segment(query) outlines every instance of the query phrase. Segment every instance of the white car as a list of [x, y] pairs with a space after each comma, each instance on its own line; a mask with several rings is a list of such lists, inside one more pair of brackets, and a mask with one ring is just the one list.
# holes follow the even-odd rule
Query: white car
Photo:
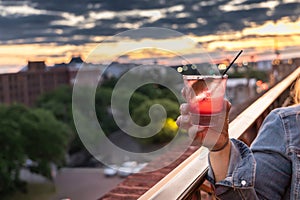
[[121, 177], [126, 177], [133, 173], [133, 168], [129, 167], [120, 167], [118, 171], [118, 175]]
[[103, 171], [104, 175], [108, 177], [113, 176], [117, 174], [118, 170], [119, 167], [116, 165], [109, 165], [105, 167]]
[[140, 163], [134, 168], [133, 173], [137, 173], [141, 171], [148, 163]]
[[141, 163], [139, 164], [135, 161], [126, 161], [128, 162], [124, 162], [120, 168], [119, 167], [118, 174], [119, 176], [124, 177], [131, 175], [129, 174], [137, 173], [148, 164], [146, 163]]
[[121, 165], [121, 166], [118, 171], [118, 175], [122, 177], [124, 177], [128, 176], [133, 173], [134, 168], [137, 166], [137, 162], [135, 161], [127, 161], [125, 162]]

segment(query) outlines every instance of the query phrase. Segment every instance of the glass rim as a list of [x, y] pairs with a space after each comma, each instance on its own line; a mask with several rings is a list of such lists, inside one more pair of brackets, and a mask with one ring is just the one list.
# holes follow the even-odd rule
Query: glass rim
[[212, 79], [227, 79], [228, 77], [228, 75], [226, 74], [224, 75], [182, 75], [183, 77], [183, 79], [196, 80]]

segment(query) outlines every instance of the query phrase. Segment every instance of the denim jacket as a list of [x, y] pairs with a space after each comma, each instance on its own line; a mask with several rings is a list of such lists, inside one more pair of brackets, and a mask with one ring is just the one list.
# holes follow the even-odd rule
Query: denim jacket
[[300, 105], [297, 105], [289, 107], [274, 109], [265, 119], [261, 127], [257, 137], [249, 148], [242, 142], [231, 138], [231, 151], [228, 171], [225, 179], [216, 183], [214, 181], [213, 171], [209, 167], [208, 180], [214, 184], [216, 196], [221, 199], [235, 200], [236, 199], [263, 199], [278, 200], [283, 199], [300, 200]]

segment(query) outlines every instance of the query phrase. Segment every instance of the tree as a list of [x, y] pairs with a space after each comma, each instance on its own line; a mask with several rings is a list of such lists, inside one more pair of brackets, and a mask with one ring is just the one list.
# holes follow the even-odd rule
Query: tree
[[102, 88], [98, 88], [95, 95], [95, 107], [97, 118], [102, 129], [103, 129], [104, 133], [108, 134], [113, 132], [117, 130], [118, 128], [115, 122], [111, 113], [110, 114], [111, 103], [112, 89], [110, 88], [100, 87]]
[[74, 123], [72, 113], [72, 88], [69, 86], [64, 86], [66, 85], [59, 87], [52, 91], [45, 93], [38, 98], [36, 105], [39, 109], [40, 108], [50, 111], [56, 118], [58, 120], [65, 123], [65, 125], [69, 127], [70, 133], [70, 138], [69, 150], [68, 148], [69, 153], [72, 153], [80, 151], [84, 149], [84, 147], [80, 139], [76, 133], [76, 129]]
[[141, 105], [150, 99], [149, 98], [149, 97], [138, 92], [135, 92], [130, 99], [129, 106], [129, 111], [131, 115], [133, 113], [135, 108]]
[[31, 109], [26, 114], [25, 112], [20, 120], [20, 126], [22, 134], [24, 138], [24, 149], [26, 154], [29, 158], [37, 163], [37, 166], [32, 167], [31, 171], [41, 174], [51, 179], [50, 168], [50, 163], [54, 163], [60, 166], [63, 164], [67, 147], [70, 130], [66, 125], [61, 122], [57, 121], [51, 112], [41, 109]]
[[69, 86], [61, 86], [54, 90], [45, 94], [41, 95], [36, 104], [38, 108], [42, 108], [51, 111], [57, 119], [68, 124], [72, 126], [73, 125], [72, 110], [72, 88]]
[[29, 158], [38, 164], [30, 169], [30, 170], [50, 178], [50, 163], [54, 163], [60, 165], [64, 162], [65, 154], [69, 136], [69, 129], [63, 123], [58, 121], [51, 112], [40, 109], [29, 109], [22, 105], [18, 104], [16, 104], [9, 106], [0, 105], [0, 144], [1, 148], [0, 155], [0, 195], [3, 196], [17, 189], [24, 188], [24, 183], [19, 180], [19, 173], [26, 159]]
[[153, 111], [154, 121], [152, 122], [153, 126], [145, 130], [146, 132], [140, 134], [145, 134], [145, 135], [149, 133], [149, 131], [151, 132], [158, 127], [161, 127], [161, 130], [155, 135], [151, 137], [144, 139], [140, 139], [144, 142], [149, 143], [162, 143], [170, 141], [175, 135], [178, 128], [175, 124], [175, 119], [178, 117], [179, 113], [179, 104], [172, 101], [168, 99], [155, 99], [153, 100], [149, 100], [138, 106], [133, 112], [132, 117], [135, 122], [139, 125], [141, 126], [145, 126], [149, 124], [150, 122], [150, 118], [148, 114], [151, 106], [157, 104], [163, 106], [167, 114], [167, 118], [165, 122], [161, 115], [161, 113], [156, 113], [156, 111]]
[[23, 188], [24, 184], [19, 180], [19, 172], [25, 159], [25, 153], [23, 147], [23, 139], [18, 122], [19, 116], [26, 111], [25, 107], [20, 105], [15, 105], [8, 107], [9, 106], [0, 105], [0, 144], [1, 148], [0, 155], [0, 196], [3, 196], [13, 191], [19, 187]]
[[25, 153], [23, 147], [23, 140], [18, 124], [12, 121], [5, 119], [1, 118], [0, 125], [1, 129], [0, 130], [0, 144], [1, 148], [0, 155], [0, 196], [3, 196], [17, 189], [17, 187], [23, 185], [19, 179], [19, 172], [25, 159]]

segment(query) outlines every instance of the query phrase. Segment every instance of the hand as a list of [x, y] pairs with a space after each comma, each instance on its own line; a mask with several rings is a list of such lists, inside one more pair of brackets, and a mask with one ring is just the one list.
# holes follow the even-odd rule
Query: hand
[[228, 132], [229, 121], [228, 116], [229, 110], [230, 112], [231, 105], [228, 100], [224, 100], [224, 110], [220, 115], [217, 125], [213, 127], [205, 127], [198, 125], [193, 125], [192, 126], [191, 121], [195, 121], [189, 113], [189, 106], [187, 103], [183, 103], [180, 107], [180, 109], [181, 115], [178, 117], [176, 122], [179, 127], [183, 129], [187, 130], [188, 133], [190, 138], [194, 140], [194, 143], [201, 146], [202, 145], [208, 148], [213, 151], [220, 149], [227, 143], [229, 139]]

